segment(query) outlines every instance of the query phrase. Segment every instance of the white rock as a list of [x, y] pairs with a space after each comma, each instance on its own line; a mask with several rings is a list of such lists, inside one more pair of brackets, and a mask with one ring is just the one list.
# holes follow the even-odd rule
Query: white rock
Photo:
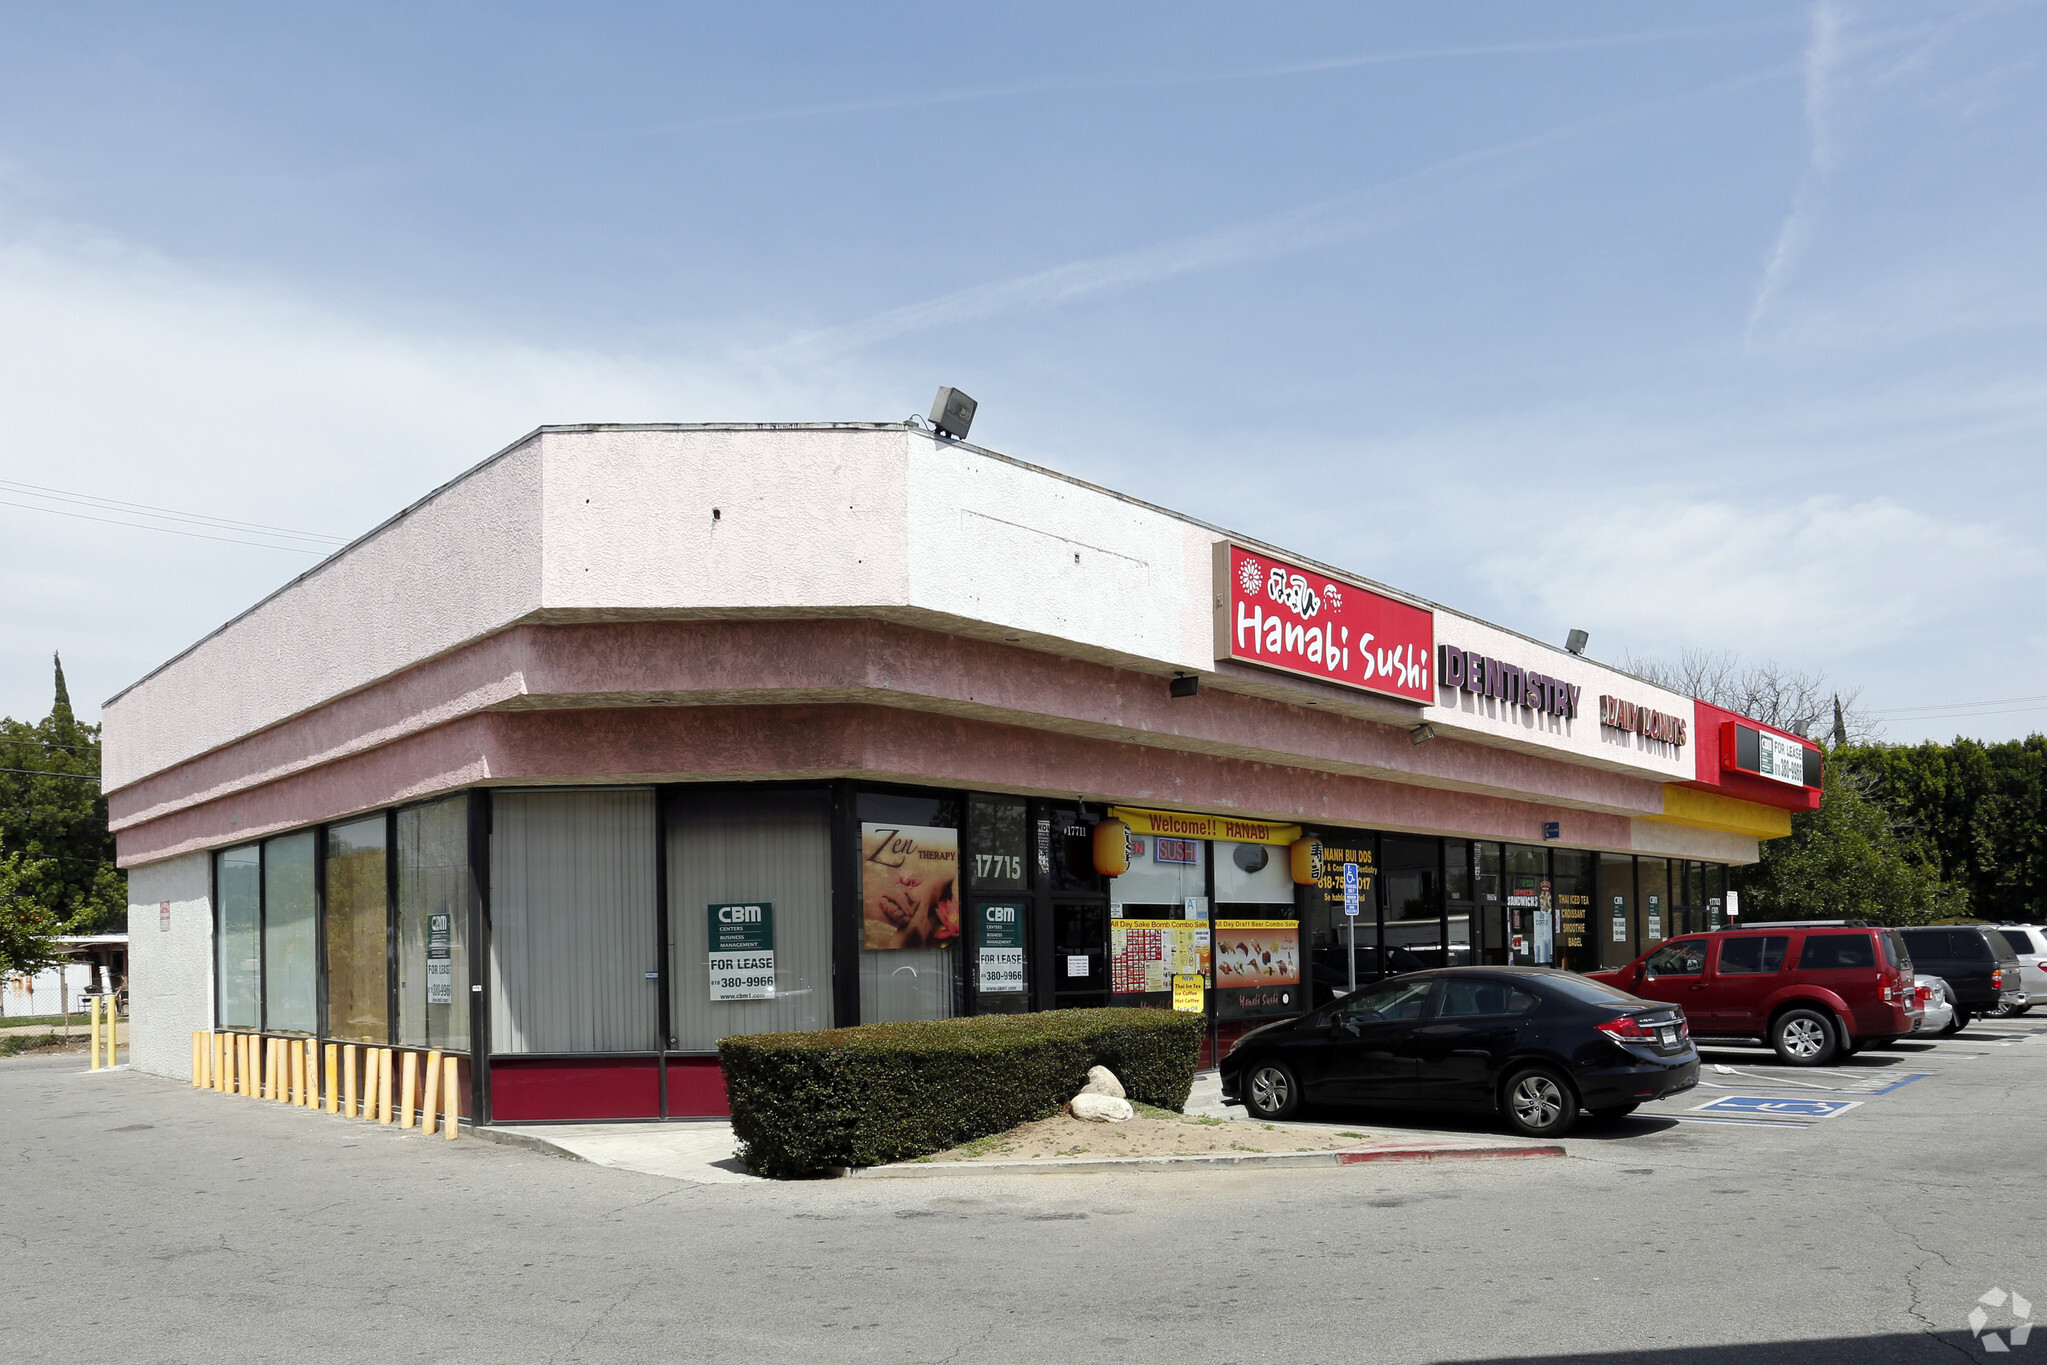
[[1076, 1119], [1098, 1122], [1120, 1122], [1127, 1121], [1134, 1117], [1134, 1111], [1128, 1101], [1119, 1097], [1084, 1091], [1075, 1096], [1070, 1103], [1070, 1110]]
[[1091, 1068], [1088, 1074], [1088, 1080], [1081, 1093], [1104, 1095], [1120, 1099], [1126, 1098], [1127, 1093], [1117, 1077], [1106, 1067], [1097, 1065]]

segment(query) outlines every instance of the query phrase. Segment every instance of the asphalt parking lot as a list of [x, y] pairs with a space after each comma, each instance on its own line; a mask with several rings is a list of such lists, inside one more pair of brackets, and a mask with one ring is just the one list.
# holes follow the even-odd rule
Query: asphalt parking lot
[[[1961, 1038], [1860, 1056], [1822, 1072], [1782, 1068], [1761, 1048], [1708, 1049], [1706, 1084], [1684, 1096], [1572, 1136], [1567, 1159], [1317, 1170], [966, 1177], [936, 1180], [696, 1184], [595, 1167], [468, 1139], [448, 1142], [121, 1072], [85, 1074], [78, 1056], [0, 1061], [0, 1239], [13, 1277], [10, 1349], [33, 1361], [412, 1360], [690, 1361], [796, 1357], [827, 1361], [1036, 1361], [1098, 1355], [1143, 1362], [1551, 1361], [1741, 1362], [2022, 1360], [2047, 1346], [2021, 1332], [2047, 1291], [2032, 1202], [2047, 1153], [2047, 1019], [1975, 1024]], [[1372, 1113], [1338, 1120], [1384, 1132], [1407, 1121]]]

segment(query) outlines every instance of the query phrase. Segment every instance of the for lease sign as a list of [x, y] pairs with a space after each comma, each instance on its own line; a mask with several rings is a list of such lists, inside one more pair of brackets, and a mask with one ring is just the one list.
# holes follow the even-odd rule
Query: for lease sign
[[1433, 673], [1433, 613], [1266, 554], [1225, 542], [1216, 546], [1216, 657], [1250, 663], [1422, 703], [1436, 701]]
[[710, 1000], [715, 1001], [770, 999], [775, 996], [775, 975], [772, 903], [719, 903], [708, 905]]

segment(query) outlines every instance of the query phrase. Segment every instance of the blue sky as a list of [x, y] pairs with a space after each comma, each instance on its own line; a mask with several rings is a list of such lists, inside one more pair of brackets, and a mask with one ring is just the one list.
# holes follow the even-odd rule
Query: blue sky
[[902, 418], [952, 382], [982, 401], [975, 440], [1313, 554], [1550, 640], [1583, 625], [1599, 658], [1705, 647], [1825, 672], [1885, 714], [1890, 738], [2024, 735], [2045, 721], [2041, 448], [2047, 432], [2047, 15], [2038, 4], [1534, 6], [517, 6], [0, 5], [0, 554], [7, 584], [0, 711], [42, 714], [50, 648], [63, 648], [78, 700], [94, 704], [314, 560], [309, 555], [30, 512], [35, 487], [348, 537], [542, 421]]

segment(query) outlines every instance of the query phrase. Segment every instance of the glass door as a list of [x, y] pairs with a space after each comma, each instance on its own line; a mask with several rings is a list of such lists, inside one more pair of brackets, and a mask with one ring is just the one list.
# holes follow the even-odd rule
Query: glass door
[[1104, 902], [1055, 900], [1052, 906], [1054, 1009], [1105, 1007], [1109, 1002], [1107, 907]]

